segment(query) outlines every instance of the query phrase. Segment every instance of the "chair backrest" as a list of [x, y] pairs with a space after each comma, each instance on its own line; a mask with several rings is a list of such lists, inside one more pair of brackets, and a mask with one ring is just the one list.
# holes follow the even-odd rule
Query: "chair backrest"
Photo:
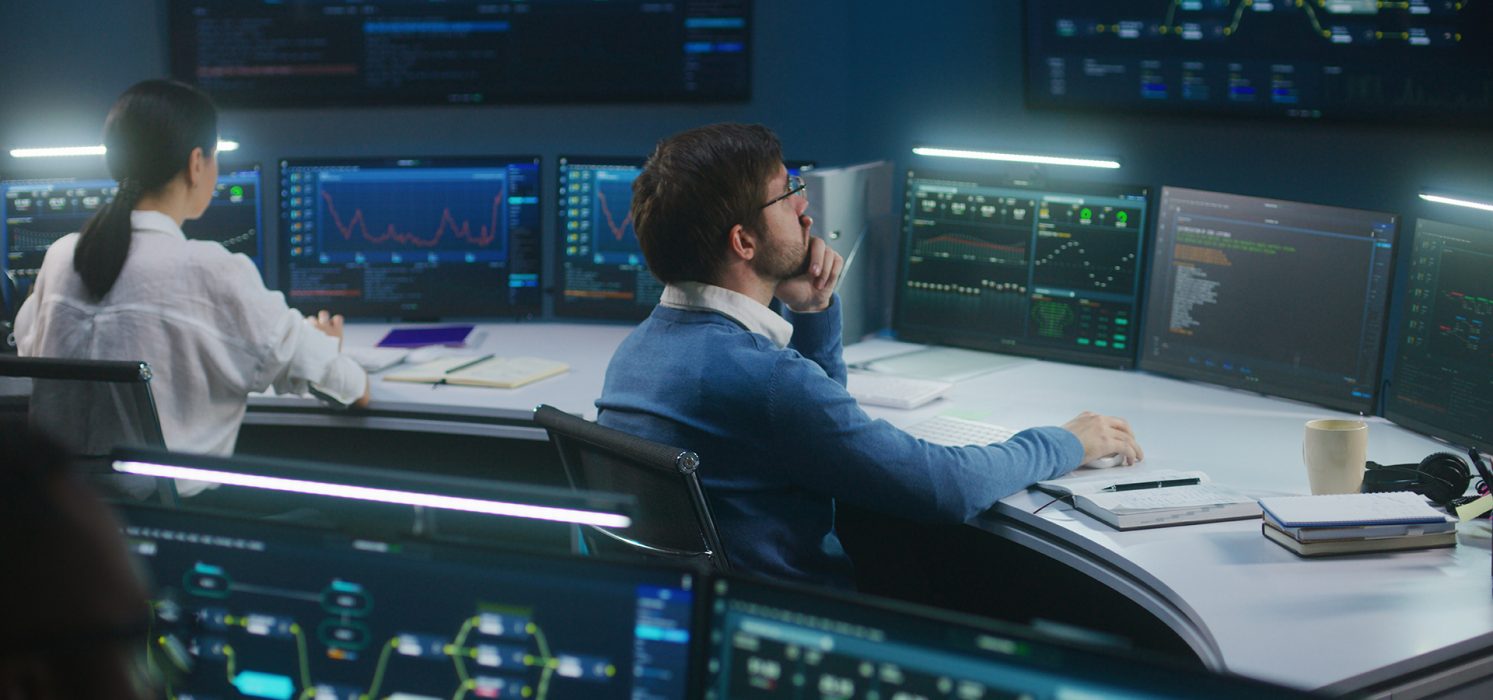
[[[47, 434], [64, 446], [85, 470], [94, 474], [109, 473], [109, 452], [119, 446], [166, 447], [149, 382], [152, 375], [149, 365], [141, 361], [116, 361], [0, 356], [0, 376], [17, 380], [4, 383], [12, 409], [24, 395], [30, 426]], [[163, 499], [174, 500], [174, 485], [170, 481], [136, 477], [110, 476], [109, 483], [116, 488], [141, 498], [159, 489]]]
[[535, 412], [534, 421], [546, 429], [559, 454], [566, 476], [573, 488], [624, 493], [635, 497], [638, 505], [632, 525], [625, 534], [590, 526], [581, 531], [587, 545], [594, 551], [706, 560], [713, 569], [727, 572], [730, 568], [712, 513], [696, 471], [700, 460], [695, 453], [638, 437], [597, 424], [543, 404]]

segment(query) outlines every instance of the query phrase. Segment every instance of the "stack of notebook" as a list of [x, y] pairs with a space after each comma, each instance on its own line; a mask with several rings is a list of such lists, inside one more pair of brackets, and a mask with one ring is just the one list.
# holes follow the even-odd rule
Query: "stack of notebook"
[[1314, 556], [1455, 546], [1456, 542], [1456, 519], [1433, 507], [1421, 496], [1407, 492], [1338, 495], [1273, 497], [1259, 500], [1263, 515], [1262, 533], [1269, 539], [1301, 556]]

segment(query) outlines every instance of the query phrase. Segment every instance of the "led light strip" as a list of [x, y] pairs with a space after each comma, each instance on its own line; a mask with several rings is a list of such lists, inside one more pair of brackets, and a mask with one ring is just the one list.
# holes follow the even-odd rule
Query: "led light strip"
[[925, 156], [959, 158], [981, 160], [1015, 162], [1110, 169], [1117, 169], [1122, 166], [1118, 161], [1110, 160], [1070, 158], [1054, 156], [1032, 155], [925, 147], [916, 147], [912, 151], [918, 155]]
[[[106, 148], [100, 144], [95, 146], [55, 147], [45, 148], [22, 148], [12, 149], [9, 153], [14, 158], [65, 157], [102, 155], [106, 153]], [[227, 152], [237, 150], [240, 144], [236, 141], [220, 140], [217, 145], [217, 152]]]
[[625, 515], [581, 510], [428, 494], [223, 471], [131, 461], [116, 461], [113, 468], [119, 472], [148, 476], [197, 480], [221, 484], [316, 495], [515, 517], [616, 528], [628, 528], [632, 520]]
[[1432, 202], [1469, 208], [1476, 209], [1484, 211], [1493, 212], [1493, 204], [1471, 200], [1456, 198], [1435, 194], [1422, 192], [1418, 195], [1421, 199]]

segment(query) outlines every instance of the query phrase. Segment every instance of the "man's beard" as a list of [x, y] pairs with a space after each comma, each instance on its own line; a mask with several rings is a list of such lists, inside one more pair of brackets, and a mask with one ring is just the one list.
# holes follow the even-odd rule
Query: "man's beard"
[[808, 245], [779, 244], [769, 235], [761, 237], [764, 243], [763, 253], [751, 261], [753, 269], [763, 278], [781, 281], [801, 276], [807, 274], [810, 266]]

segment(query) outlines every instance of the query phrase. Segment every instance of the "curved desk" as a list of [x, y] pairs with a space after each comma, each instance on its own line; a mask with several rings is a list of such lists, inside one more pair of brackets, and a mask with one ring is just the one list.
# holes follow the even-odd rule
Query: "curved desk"
[[[1464, 524], [1458, 548], [1303, 560], [1261, 536], [1259, 519], [1121, 532], [1059, 503], [1034, 513], [1053, 498], [1031, 489], [1004, 499], [972, 525], [1043, 552], [1102, 582], [1146, 608], [1176, 632], [1209, 667], [1303, 688], [1335, 693], [1367, 689], [1417, 695], [1493, 674], [1493, 583], [1486, 527]], [[1023, 360], [961, 382], [945, 398], [910, 412], [871, 408], [874, 415], [904, 426], [943, 412], [1013, 427], [1061, 424], [1084, 409], [1127, 418], [1147, 454], [1144, 464], [1129, 469], [1199, 469], [1216, 481], [1257, 496], [1310, 493], [1300, 451], [1304, 421], [1321, 417], [1354, 417], [1307, 405], [1150, 375]], [[1369, 453], [1378, 462], [1414, 462], [1445, 446], [1371, 417]], [[873, 340], [848, 349], [847, 356], [858, 361], [897, 351], [900, 344]]]
[[[1488, 539], [1475, 537], [1467, 524], [1457, 548], [1303, 560], [1262, 537], [1257, 519], [1121, 532], [1059, 504], [1035, 514], [1051, 497], [1029, 490], [1009, 497], [971, 524], [1051, 556], [1136, 601], [1176, 632], [1209, 667], [1332, 694], [1366, 689], [1414, 697], [1493, 674], [1493, 600]], [[1147, 452], [1146, 462], [1132, 469], [1201, 469], [1215, 480], [1258, 496], [1310, 492], [1299, 452], [1304, 421], [1321, 417], [1350, 417], [1323, 408], [1145, 374], [1022, 360], [961, 382], [947, 397], [910, 412], [871, 407], [870, 413], [902, 427], [944, 412], [1014, 427], [1061, 424], [1084, 409], [1128, 418]], [[245, 423], [437, 432], [544, 441], [545, 433], [530, 422], [531, 410], [541, 402], [593, 418], [608, 359], [631, 326], [548, 323], [482, 324], [471, 343], [475, 352], [548, 357], [570, 363], [570, 373], [511, 390], [374, 382], [372, 408], [358, 411], [329, 411], [310, 398], [256, 397]], [[1378, 461], [1414, 462], [1444, 446], [1377, 419], [1370, 419], [1370, 456]], [[846, 348], [847, 361], [863, 361], [921, 347], [875, 339]], [[348, 344], [373, 345], [390, 326], [360, 323], [347, 328]], [[990, 355], [992, 364], [1011, 360]]]

